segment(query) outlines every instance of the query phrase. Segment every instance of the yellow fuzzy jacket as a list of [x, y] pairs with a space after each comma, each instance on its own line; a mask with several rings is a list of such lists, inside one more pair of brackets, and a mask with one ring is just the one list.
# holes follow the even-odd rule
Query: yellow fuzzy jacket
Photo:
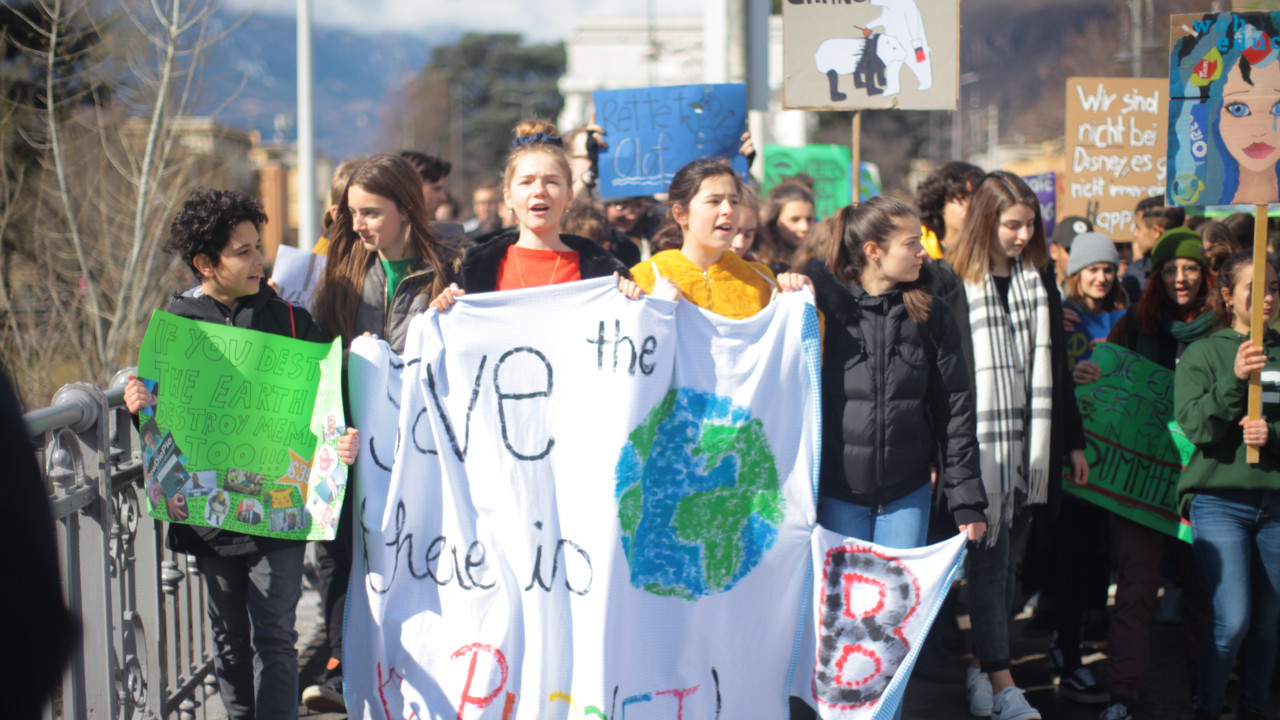
[[704, 273], [701, 269], [678, 250], [667, 250], [655, 254], [650, 260], [639, 263], [631, 269], [632, 279], [647, 292], [652, 293], [655, 282], [654, 264], [662, 276], [673, 280], [681, 290], [685, 299], [702, 308], [731, 319], [743, 319], [751, 317], [768, 305], [776, 289], [776, 279], [772, 271], [764, 264], [745, 261], [731, 251], [725, 251], [719, 260]]

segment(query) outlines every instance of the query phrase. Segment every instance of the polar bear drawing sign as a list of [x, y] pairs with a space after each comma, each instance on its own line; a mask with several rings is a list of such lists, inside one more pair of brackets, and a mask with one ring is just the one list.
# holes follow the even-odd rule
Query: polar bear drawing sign
[[[796, 109], [855, 109], [859, 108], [954, 109], [957, 95], [958, 8], [955, 0], [856, 0], [851, 3], [831, 4], [809, 0], [789, 0], [784, 7], [784, 106]], [[935, 79], [935, 63], [939, 73]]]

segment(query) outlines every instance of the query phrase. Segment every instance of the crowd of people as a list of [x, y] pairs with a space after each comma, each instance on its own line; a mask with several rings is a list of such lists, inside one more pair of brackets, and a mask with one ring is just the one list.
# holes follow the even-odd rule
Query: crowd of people
[[[310, 312], [281, 300], [266, 281], [258, 228], [267, 220], [258, 201], [237, 191], [200, 190], [188, 199], [173, 222], [166, 251], [180, 255], [199, 284], [174, 298], [170, 313], [307, 339], [351, 341], [372, 333], [402, 352], [410, 319], [430, 308], [446, 314], [460, 296], [615, 276], [622, 294], [686, 301], [730, 318], [749, 318], [783, 292], [812, 289], [822, 318], [821, 437], [819, 522], [831, 530], [893, 548], [912, 548], [963, 531], [970, 541], [966, 579], [970, 646], [955, 647], [955, 603], [948, 602], [921, 656], [920, 670], [963, 683], [972, 715], [1007, 720], [1040, 718], [1018, 685], [1010, 655], [1009, 625], [1025, 594], [1039, 593], [1038, 619], [1051, 629], [1063, 696], [1099, 706], [1102, 720], [1133, 718], [1161, 587], [1176, 582], [1185, 614], [1196, 718], [1223, 717], [1228, 675], [1240, 660], [1239, 718], [1263, 717], [1276, 649], [1280, 594], [1280, 442], [1266, 421], [1245, 420], [1247, 377], [1280, 357], [1280, 337], [1270, 332], [1261, 348], [1248, 341], [1252, 259], [1236, 219], [1187, 226], [1184, 212], [1155, 197], [1139, 203], [1133, 243], [1116, 243], [1082, 218], [1064, 218], [1049, 238], [1036, 196], [1018, 176], [953, 161], [927, 177], [912, 202], [879, 196], [818, 219], [811, 184], [801, 176], [760, 195], [720, 158], [699, 159], [679, 169], [663, 197], [595, 198], [592, 156], [607, 140], [595, 125], [561, 135], [549, 122], [521, 122], [501, 175], [473, 189], [469, 219], [446, 191], [449, 163], [416, 151], [347, 160], [335, 172], [320, 251], [329, 257]], [[1087, 316], [1114, 319], [1100, 336], [1176, 372], [1176, 418], [1197, 449], [1182, 476], [1177, 498], [1196, 536], [1190, 546], [1062, 492], [1062, 482], [1085, 485], [1091, 476], [1074, 388], [1101, 378], [1099, 365], [1067, 358], [1066, 336]], [[222, 699], [233, 718], [295, 717], [298, 694], [294, 620], [304, 562], [302, 543], [173, 524], [169, 546], [193, 555], [207, 580]], [[352, 558], [350, 492], [336, 538], [317, 549], [329, 661], [326, 677], [301, 693], [307, 707], [342, 710], [342, 622]], [[1117, 588], [1109, 629], [1110, 687], [1105, 691], [1082, 660], [1083, 636], [1103, 611], [1113, 575]], [[155, 400], [137, 379], [125, 391], [133, 413]], [[1278, 282], [1270, 259], [1263, 309], [1274, 317]], [[342, 439], [342, 460], [354, 461], [359, 435], [353, 429]], [[1262, 463], [1245, 463], [1246, 448], [1261, 449]]]

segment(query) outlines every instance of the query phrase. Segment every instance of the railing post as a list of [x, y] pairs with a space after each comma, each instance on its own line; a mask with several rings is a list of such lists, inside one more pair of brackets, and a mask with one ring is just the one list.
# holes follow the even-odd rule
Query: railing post
[[[211, 695], [216, 694], [211, 633], [207, 622], [203, 581], [192, 561], [164, 548], [165, 525], [148, 517], [142, 472], [143, 454], [133, 418], [122, 404], [124, 387], [133, 368], [118, 372], [106, 393], [88, 384], [67, 385], [58, 391], [51, 406], [27, 413], [24, 419], [31, 438], [39, 440], [39, 453], [48, 484], [59, 547], [63, 589], [69, 607], [83, 622], [83, 642], [64, 675], [58, 717], [118, 720], [207, 716]], [[54, 718], [53, 706], [45, 708], [45, 718]]]
[[106, 454], [108, 443], [106, 424], [108, 405], [104, 392], [89, 384], [78, 383], [62, 387], [54, 396], [53, 405], [74, 407], [78, 413], [75, 421], [49, 433], [45, 450], [46, 472], [55, 485], [55, 501], [64, 498], [76, 504], [84, 503], [80, 510], [63, 516], [58, 523], [57, 532], [65, 569], [64, 590], [70, 610], [81, 619], [84, 627], [81, 648], [64, 677], [63, 705], [64, 717], [109, 719], [120, 717], [121, 694], [118, 687], [118, 662], [113, 648], [118, 645], [119, 624], [113, 611], [111, 585], [112, 561], [109, 553], [112, 529], [116, 525]]

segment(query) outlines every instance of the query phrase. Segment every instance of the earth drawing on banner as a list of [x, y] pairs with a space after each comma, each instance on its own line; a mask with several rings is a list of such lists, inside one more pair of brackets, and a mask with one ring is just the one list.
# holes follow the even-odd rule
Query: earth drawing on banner
[[686, 388], [672, 389], [630, 435], [614, 469], [623, 547], [628, 560], [631, 584], [650, 593], [692, 600], [728, 590], [755, 568], [777, 539], [777, 528], [784, 518], [784, 505], [775, 460], [760, 419], [752, 417], [749, 409], [733, 405], [731, 399]]

